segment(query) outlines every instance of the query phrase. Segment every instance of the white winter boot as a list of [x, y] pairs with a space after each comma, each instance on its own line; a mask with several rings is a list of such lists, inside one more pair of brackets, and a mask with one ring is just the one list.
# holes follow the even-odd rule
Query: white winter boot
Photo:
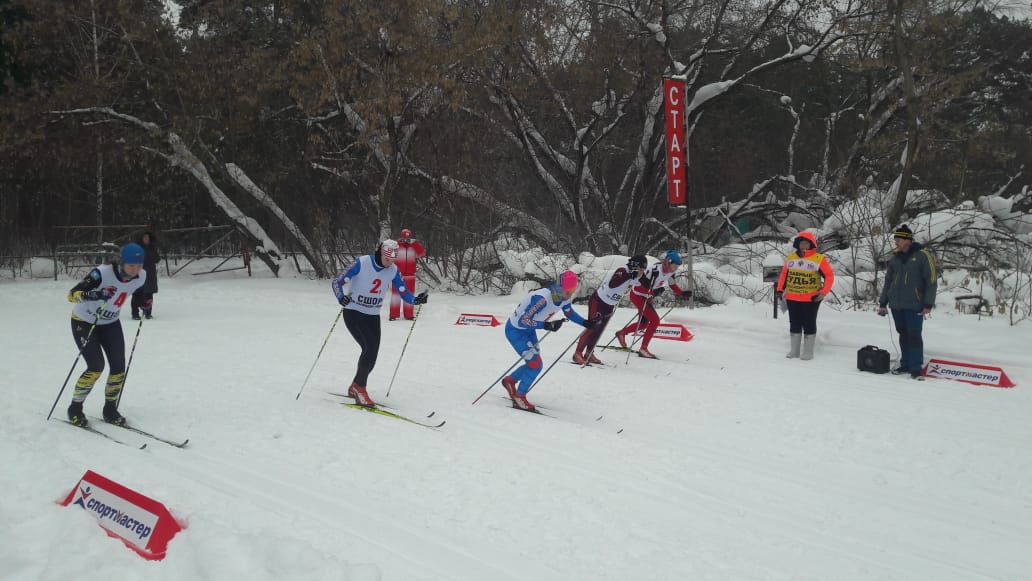
[[802, 352], [799, 359], [805, 360], [809, 360], [813, 358], [816, 335], [804, 335], [803, 339]]
[[788, 354], [786, 354], [786, 358], [798, 358], [800, 355], [800, 346], [802, 337], [802, 333], [791, 333], [790, 336], [791, 343], [790, 350]]

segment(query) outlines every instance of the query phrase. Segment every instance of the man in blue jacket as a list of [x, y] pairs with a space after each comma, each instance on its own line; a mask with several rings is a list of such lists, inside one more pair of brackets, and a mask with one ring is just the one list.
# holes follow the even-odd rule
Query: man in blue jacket
[[905, 223], [893, 234], [897, 252], [888, 262], [883, 289], [880, 296], [878, 314], [883, 316], [887, 313], [886, 306], [890, 306], [896, 329], [899, 335], [901, 358], [899, 367], [893, 370], [894, 374], [908, 373], [915, 379], [921, 377], [923, 365], [923, 346], [922, 329], [924, 317], [934, 308], [937, 289], [937, 275], [934, 258], [930, 252], [914, 240], [913, 232]]

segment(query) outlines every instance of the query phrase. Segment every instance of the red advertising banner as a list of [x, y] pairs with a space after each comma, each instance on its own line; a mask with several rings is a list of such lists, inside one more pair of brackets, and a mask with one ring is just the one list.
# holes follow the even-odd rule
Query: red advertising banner
[[684, 80], [664, 79], [664, 99], [667, 172], [669, 201], [670, 205], [686, 205], [686, 143], [685, 96], [686, 86]]
[[455, 325], [464, 325], [487, 326], [495, 327], [502, 324], [495, 316], [488, 314], [482, 314], [462, 313], [455, 323]]
[[98, 524], [111, 536], [118, 538], [128, 547], [149, 560], [162, 560], [165, 556], [168, 542], [183, 528], [174, 518], [163, 504], [106, 478], [92, 471], [87, 471], [75, 487], [60, 504], [64, 506], [75, 505], [88, 512], [98, 520]]
[[1011, 388], [1016, 385], [1000, 367], [951, 361], [932, 358], [924, 368], [923, 374], [928, 377], [934, 377], [948, 379], [980, 385], [1002, 388]]
[[[694, 336], [687, 328], [679, 324], [660, 324], [657, 328], [653, 338], [662, 339], [674, 340], [686, 342], [693, 340]], [[645, 329], [640, 329], [634, 334], [639, 335], [644, 335]]]

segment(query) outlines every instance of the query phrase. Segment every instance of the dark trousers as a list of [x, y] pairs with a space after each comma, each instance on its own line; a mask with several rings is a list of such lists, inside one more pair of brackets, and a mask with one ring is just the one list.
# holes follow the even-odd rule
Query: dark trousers
[[899, 335], [899, 340], [901, 355], [900, 367], [909, 372], [921, 372], [923, 365], [923, 344], [922, 331], [924, 318], [920, 311], [907, 309], [891, 309], [892, 314], [896, 329]]
[[132, 317], [139, 317], [141, 309], [145, 315], [150, 315], [152, 310], [153, 293], [146, 293], [138, 291], [132, 295], [131, 302]]
[[[81, 350], [88, 371], [99, 373], [105, 369], [105, 356], [110, 367], [109, 374], [122, 374], [125, 370], [125, 347], [123, 331], [119, 319], [112, 323], [93, 327], [92, 323], [72, 319], [71, 326], [74, 339], [77, 345]], [[92, 334], [89, 333], [92, 326]]]
[[593, 294], [589, 301], [589, 319], [593, 319], [598, 314], [602, 315], [601, 320], [596, 324], [584, 332], [578, 342], [578, 352], [583, 353], [585, 355], [592, 353], [614, 312], [615, 307], [606, 303], [599, 298], [597, 294]]
[[795, 334], [802, 333], [806, 335], [813, 335], [817, 333], [816, 322], [818, 310], [821, 303], [820, 301], [802, 301], [786, 300], [790, 322], [790, 333]]
[[86, 399], [104, 369], [106, 355], [109, 368], [108, 378], [105, 390], [105, 398], [114, 405], [124, 385], [125, 371], [125, 349], [124, 338], [120, 321], [116, 320], [112, 323], [94, 326], [90, 323], [72, 319], [71, 326], [73, 337], [88, 367], [80, 376], [75, 385], [73, 393], [73, 402], [80, 403]]
[[343, 309], [343, 318], [346, 326], [353, 337], [361, 348], [357, 369], [354, 379], [355, 383], [364, 388], [367, 384], [368, 376], [376, 364], [381, 336], [380, 319], [379, 315], [368, 315], [355, 310]]

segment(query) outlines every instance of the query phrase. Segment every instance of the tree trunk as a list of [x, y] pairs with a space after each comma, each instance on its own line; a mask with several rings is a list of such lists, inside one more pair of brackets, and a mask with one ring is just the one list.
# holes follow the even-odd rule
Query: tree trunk
[[907, 140], [903, 157], [901, 172], [894, 186], [896, 196], [888, 216], [890, 225], [898, 223], [904, 212], [915, 159], [918, 155], [920, 147], [920, 130], [919, 109], [910, 56], [903, 28], [903, 16], [905, 0], [895, 0], [890, 5], [894, 11], [894, 22], [893, 33], [898, 62], [902, 77], [905, 103], [906, 125]]
[[301, 247], [303, 253], [314, 269], [316, 276], [323, 278], [330, 276], [325, 264], [319, 254], [299, 228], [264, 191], [255, 184], [240, 167], [233, 163], [227, 163], [225, 166], [229, 174], [242, 189], [253, 197], [267, 209], [285, 227], [287, 231]]
[[184, 169], [196, 178], [205, 188], [216, 205], [237, 229], [253, 246], [254, 253], [278, 276], [279, 265], [278, 261], [282, 259], [282, 253], [257, 221], [243, 213], [217, 185], [204, 163], [197, 158], [176, 133], [164, 130], [154, 123], [144, 121], [134, 116], [121, 113], [107, 107], [90, 107], [77, 109], [51, 112], [58, 115], [71, 114], [98, 114], [128, 122], [143, 130], [154, 138], [166, 142], [172, 151], [168, 153], [144, 146], [143, 148], [162, 156], [172, 165]]

